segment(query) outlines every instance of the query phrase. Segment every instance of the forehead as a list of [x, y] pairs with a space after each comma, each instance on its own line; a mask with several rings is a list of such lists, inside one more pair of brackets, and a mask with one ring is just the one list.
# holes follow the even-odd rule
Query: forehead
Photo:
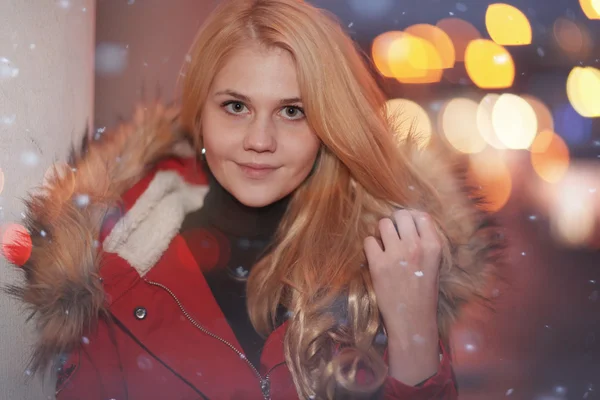
[[213, 92], [229, 89], [249, 97], [254, 100], [277, 100], [284, 98], [300, 97], [300, 92], [295, 65], [292, 57], [287, 51], [277, 48], [266, 48], [256, 45], [252, 45], [233, 52], [216, 76], [212, 88]]

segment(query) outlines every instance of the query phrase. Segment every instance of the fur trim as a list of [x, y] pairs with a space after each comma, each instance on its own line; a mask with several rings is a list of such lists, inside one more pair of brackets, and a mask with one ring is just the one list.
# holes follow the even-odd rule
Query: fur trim
[[105, 216], [113, 210], [123, 193], [141, 179], [158, 161], [181, 151], [179, 145], [189, 140], [177, 125], [178, 110], [160, 105], [138, 107], [130, 123], [124, 124], [93, 142], [86, 133], [80, 150], [72, 149], [69, 166], [55, 169], [54, 174], [37, 193], [32, 194], [26, 202], [26, 225], [33, 244], [30, 259], [21, 267], [25, 273], [25, 283], [9, 286], [6, 290], [24, 303], [36, 319], [38, 337], [31, 363], [31, 371], [36, 372], [56, 363], [58, 355], [73, 350], [80, 342], [84, 331], [96, 322], [99, 316], [106, 315], [103, 290], [98, 274], [100, 257], [97, 239]]
[[451, 254], [446, 255], [446, 267], [440, 270], [439, 287], [438, 325], [443, 338], [447, 341], [451, 325], [457, 320], [465, 305], [480, 306], [491, 308], [491, 301], [497, 294], [499, 284], [506, 282], [507, 278], [501, 266], [506, 245], [504, 237], [493, 216], [485, 211], [485, 199], [478, 189], [470, 185], [467, 175], [468, 159], [464, 156], [453, 153], [439, 143], [430, 145], [426, 150], [419, 149], [416, 142], [406, 142], [404, 146], [408, 157], [416, 171], [434, 188], [440, 201], [429, 201], [421, 199], [422, 203], [410, 206], [441, 217], [441, 228], [450, 244]]
[[122, 217], [102, 244], [105, 251], [117, 254], [128, 262], [143, 276], [155, 265], [179, 230], [186, 214], [202, 207], [208, 186], [188, 185], [178, 173], [171, 171], [160, 171], [155, 176], [149, 186], [123, 218]]

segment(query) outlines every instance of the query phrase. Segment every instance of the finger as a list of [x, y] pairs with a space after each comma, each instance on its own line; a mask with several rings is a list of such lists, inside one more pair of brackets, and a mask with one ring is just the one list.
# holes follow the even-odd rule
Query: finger
[[417, 231], [423, 242], [430, 242], [428, 241], [438, 242], [439, 240], [438, 233], [435, 227], [434, 222], [430, 215], [424, 212], [419, 211], [415, 210], [411, 210], [411, 216], [413, 220], [415, 228]]
[[441, 255], [441, 240], [440, 235], [433, 220], [429, 214], [422, 212], [414, 212], [413, 217], [421, 238], [421, 242], [424, 249], [424, 261], [426, 265], [435, 265], [439, 266], [439, 263]]
[[368, 236], [364, 241], [363, 246], [369, 265], [373, 264], [375, 259], [382, 254], [383, 250], [376, 239], [372, 236]]
[[382, 243], [383, 241], [384, 251], [390, 251], [399, 248], [400, 244], [400, 239], [399, 234], [393, 222], [390, 218], [384, 218], [379, 221], [379, 227]]
[[419, 236], [413, 215], [410, 211], [406, 210], [398, 210], [393, 213], [393, 217], [395, 221], [398, 228], [398, 232], [401, 240], [406, 241], [412, 243], [416, 242], [419, 238]]

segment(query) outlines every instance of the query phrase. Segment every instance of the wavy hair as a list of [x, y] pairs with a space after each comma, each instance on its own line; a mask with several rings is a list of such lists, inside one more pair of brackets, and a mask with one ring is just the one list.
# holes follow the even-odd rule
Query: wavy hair
[[[399, 147], [393, 133], [395, 129], [385, 110], [386, 97], [378, 85], [365, 58], [334, 17], [325, 11], [298, 0], [232, 0], [222, 2], [205, 22], [194, 40], [181, 80], [182, 124], [193, 133], [200, 149], [202, 111], [213, 79], [230, 54], [251, 41], [287, 51], [293, 58], [308, 122], [323, 145], [314, 173], [295, 191], [275, 237], [271, 251], [254, 266], [248, 281], [248, 312], [256, 330], [267, 336], [274, 328], [277, 307], [281, 304], [292, 311], [284, 343], [285, 357], [300, 398], [369, 397], [381, 387], [387, 374], [387, 368], [375, 339], [383, 327], [363, 247], [364, 237], [378, 234], [377, 220], [390, 216], [394, 208], [439, 201], [433, 188], [426, 184]], [[444, 252], [448, 255], [449, 247], [445, 241]]]

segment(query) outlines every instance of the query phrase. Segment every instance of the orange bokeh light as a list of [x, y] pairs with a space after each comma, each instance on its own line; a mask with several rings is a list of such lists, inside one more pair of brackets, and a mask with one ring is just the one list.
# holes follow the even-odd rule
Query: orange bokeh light
[[467, 72], [472, 81], [480, 88], [489, 89], [496, 89], [507, 88], [511, 86], [514, 80], [515, 74], [515, 68], [513, 60], [509, 52], [503, 47], [490, 40], [482, 39], [478, 39], [471, 42], [467, 47], [465, 54], [465, 64]]
[[374, 39], [372, 46], [372, 57], [376, 67], [382, 75], [389, 78], [394, 76], [389, 64], [389, 53], [390, 47], [394, 40], [400, 38], [405, 33], [398, 31], [390, 31], [381, 34]]
[[482, 37], [479, 31], [470, 23], [464, 20], [457, 18], [445, 18], [437, 22], [436, 26], [444, 31], [450, 38], [454, 46], [456, 61], [465, 61], [465, 52], [468, 45], [471, 41], [478, 39]]
[[574, 59], [584, 58], [588, 56], [593, 45], [591, 37], [586, 27], [574, 21], [560, 16], [553, 24], [553, 33], [557, 44], [566, 54], [568, 56]]
[[488, 211], [495, 212], [503, 208], [507, 203], [510, 198], [512, 190], [512, 180], [510, 172], [505, 162], [501, 156], [497, 151], [488, 148], [487, 150], [480, 153], [470, 155], [469, 175], [480, 188], [486, 202], [481, 206]]
[[418, 37], [428, 41], [433, 45], [440, 57], [441, 61], [441, 68], [445, 69], [454, 67], [455, 62], [455, 50], [452, 41], [446, 32], [439, 28], [439, 27], [427, 24], [416, 24], [405, 29], [405, 32], [416, 37]]
[[404, 32], [402, 35], [394, 39], [389, 48], [388, 53], [388, 65], [392, 73], [393, 77], [402, 83], [433, 83], [441, 81], [442, 71], [442, 63], [440, 55], [432, 44], [426, 40]]
[[531, 44], [532, 38], [532, 31], [531, 26], [525, 14], [515, 7], [504, 3], [496, 3], [488, 6], [485, 18], [486, 26], [489, 34], [493, 41], [501, 45], [526, 45]]
[[538, 134], [531, 147], [531, 162], [534, 170], [540, 178], [549, 183], [555, 183], [561, 180], [567, 172], [569, 165], [569, 151], [567, 146], [560, 136], [551, 131], [545, 130]]

